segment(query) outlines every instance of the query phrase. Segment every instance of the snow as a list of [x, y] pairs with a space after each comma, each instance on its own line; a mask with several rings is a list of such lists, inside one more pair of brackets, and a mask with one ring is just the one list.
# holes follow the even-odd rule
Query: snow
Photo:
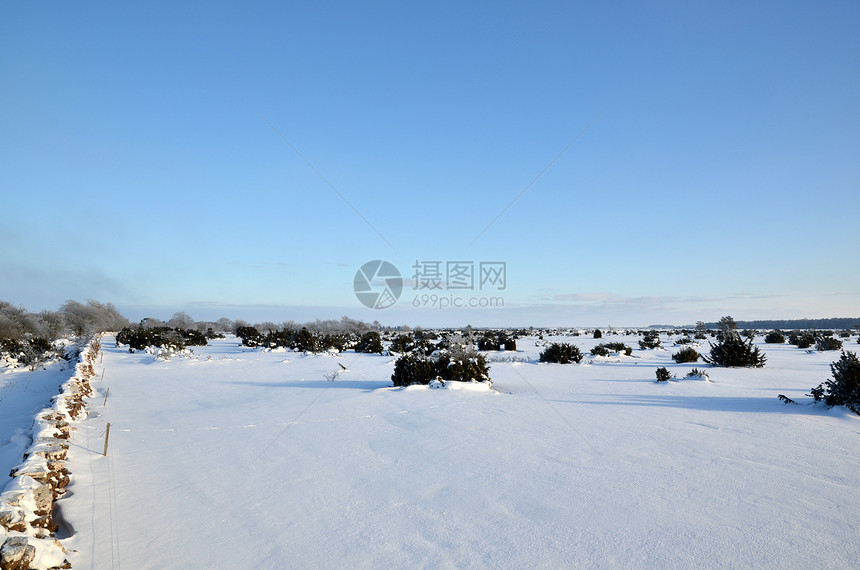
[[[461, 567], [856, 567], [860, 562], [857, 514], [860, 510], [860, 418], [844, 409], [810, 405], [803, 394], [826, 378], [838, 352], [808, 354], [789, 345], [761, 345], [769, 359], [763, 369], [707, 369], [710, 382], [683, 377], [703, 363], [676, 365], [664, 334], [665, 351], [636, 350], [637, 336], [607, 335], [602, 338], [519, 338], [517, 353], [490, 353], [492, 385], [448, 382], [444, 389], [390, 387], [394, 357], [347, 352], [335, 356], [246, 349], [231, 337], [166, 360], [144, 352], [130, 353], [106, 336], [88, 404], [89, 418], [74, 424], [69, 459], [72, 482], [58, 504], [67, 528], [62, 541], [73, 567], [198, 568]], [[537, 363], [540, 342], [573, 342], [587, 355], [579, 365]], [[634, 347], [633, 355], [591, 358], [590, 347], [614, 340]], [[665, 365], [677, 378], [669, 383], [655, 383], [655, 368]], [[107, 458], [102, 455], [107, 422], [111, 424]], [[776, 399], [781, 393], [801, 403], [787, 406]]]
[[52, 397], [58, 393], [58, 387], [69, 378], [72, 372], [68, 363], [64, 361], [58, 360], [32, 371], [27, 367], [5, 368], [0, 376], [0, 492], [10, 482], [9, 471], [20, 463], [24, 452], [31, 443], [34, 417], [40, 410], [49, 406]]

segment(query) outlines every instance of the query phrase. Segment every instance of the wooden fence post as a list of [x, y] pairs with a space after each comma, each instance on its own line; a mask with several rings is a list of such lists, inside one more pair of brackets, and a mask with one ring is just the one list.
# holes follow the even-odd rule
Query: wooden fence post
[[107, 423], [106, 431], [105, 436], [105, 440], [104, 451], [103, 455], [106, 456], [107, 454], [108, 445], [108, 441], [111, 423]]

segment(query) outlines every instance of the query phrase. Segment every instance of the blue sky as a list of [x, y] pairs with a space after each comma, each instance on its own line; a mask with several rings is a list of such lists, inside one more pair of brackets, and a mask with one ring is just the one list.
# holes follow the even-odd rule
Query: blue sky
[[[69, 298], [111, 301], [133, 319], [185, 310], [197, 319], [225, 317], [280, 321], [349, 316], [391, 324], [456, 325], [638, 325], [715, 320], [728, 313], [737, 319], [860, 316], [858, 213], [860, 209], [860, 6], [855, 2], [782, 2], [562, 2], [308, 3], [6, 3], [0, 23], [0, 183], [4, 217], [0, 227], [0, 298], [36, 310], [56, 307]], [[507, 262], [504, 309], [416, 309], [410, 281], [397, 305], [383, 310], [364, 309], [353, 294], [354, 273], [366, 260], [389, 259], [409, 280], [415, 260]], [[485, 292], [444, 291], [446, 296], [481, 297]], [[478, 233], [519, 197], [476, 241]]]

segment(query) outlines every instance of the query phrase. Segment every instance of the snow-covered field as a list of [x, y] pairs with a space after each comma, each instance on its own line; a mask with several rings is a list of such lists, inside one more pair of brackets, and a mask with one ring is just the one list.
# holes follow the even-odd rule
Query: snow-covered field
[[32, 371], [26, 367], [0, 369], [0, 492], [10, 482], [9, 471], [21, 463], [23, 454], [30, 444], [34, 416], [44, 408], [48, 407], [53, 396], [57, 395], [60, 385], [68, 379], [72, 373], [72, 367], [64, 360], [57, 360]]
[[[669, 356], [679, 349], [638, 350], [636, 336], [607, 336], [602, 339], [566, 338], [586, 352], [598, 342], [621, 341], [635, 348], [631, 357], [587, 358], [579, 365], [538, 364], [537, 338], [521, 338], [516, 356], [526, 362], [491, 362], [492, 389], [474, 383], [442, 389], [389, 387], [394, 357], [348, 353], [335, 356], [251, 350], [231, 338], [194, 348], [194, 357], [165, 360], [115, 347], [109, 336], [102, 341], [104, 377], [97, 367], [88, 419], [78, 423], [71, 439], [69, 493], [57, 502], [66, 523], [64, 543], [73, 568], [327, 568], [441, 567], [445, 568], [632, 567], [858, 567], [860, 559], [860, 418], [844, 409], [809, 405], [804, 393], [828, 377], [837, 352], [809, 353], [789, 345], [761, 345], [769, 358], [765, 369], [707, 369], [711, 379], [655, 383], [655, 368], [664, 365], [680, 378], [694, 365], [676, 365]], [[111, 422], [108, 457], [102, 456], [106, 423]], [[776, 399], [782, 393], [801, 403], [787, 406]], [[512, 353], [490, 353], [491, 360]]]

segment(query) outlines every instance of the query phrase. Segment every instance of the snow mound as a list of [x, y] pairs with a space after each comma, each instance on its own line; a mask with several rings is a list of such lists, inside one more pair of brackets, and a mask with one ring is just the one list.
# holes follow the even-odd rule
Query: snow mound
[[415, 384], [402, 388], [403, 391], [425, 391], [437, 389], [453, 390], [477, 392], [488, 392], [492, 391], [492, 384], [489, 382], [467, 382], [444, 380], [435, 379], [430, 381], [428, 385]]

